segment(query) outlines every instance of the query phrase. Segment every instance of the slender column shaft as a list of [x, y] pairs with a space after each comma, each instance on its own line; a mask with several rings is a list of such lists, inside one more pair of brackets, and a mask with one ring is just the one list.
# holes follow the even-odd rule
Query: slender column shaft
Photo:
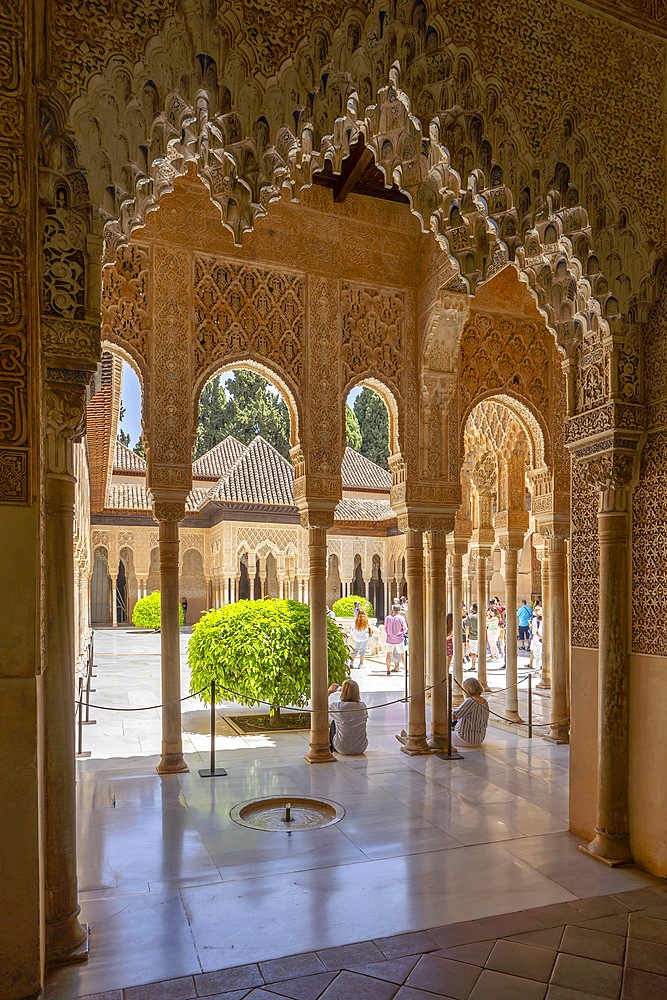
[[162, 710], [162, 736], [161, 759], [157, 769], [159, 773], [187, 772], [188, 768], [183, 757], [181, 720], [180, 645], [179, 616], [179, 521], [171, 519], [160, 519], [159, 524], [160, 585], [161, 607], [161, 667], [162, 701], [165, 706]]
[[457, 706], [462, 703], [463, 697], [460, 687], [463, 681], [462, 605], [463, 601], [462, 562], [462, 553], [452, 552], [452, 590], [453, 636], [453, 675], [456, 682], [453, 686], [452, 699], [453, 706]]
[[[424, 591], [425, 601], [425, 687], [430, 689], [434, 681], [435, 666], [434, 659], [436, 654], [434, 640], [435, 619], [436, 615], [435, 604], [434, 582], [431, 570], [431, 556], [430, 545], [428, 545], [425, 555]], [[426, 694], [427, 702], [431, 700], [432, 692], [427, 689]], [[427, 533], [427, 540], [431, 534]]]
[[542, 630], [542, 666], [541, 679], [537, 686], [544, 689], [551, 689], [551, 645], [552, 623], [551, 595], [548, 548], [545, 546], [541, 564], [542, 596], [543, 607]]
[[598, 684], [598, 788], [595, 836], [588, 848], [589, 852], [613, 864], [630, 861], [628, 807], [628, 716], [629, 694], [628, 662], [629, 634], [628, 609], [630, 605], [629, 580], [628, 517], [624, 511], [598, 514], [598, 534], [600, 546], [600, 586]]
[[485, 691], [490, 690], [487, 679], [486, 646], [486, 622], [487, 594], [487, 560], [485, 556], [477, 555], [477, 594], [478, 616], [478, 656], [477, 660], [478, 678]]
[[76, 856], [76, 811], [75, 794], [76, 782], [74, 704], [75, 699], [74, 626], [74, 586], [73, 541], [75, 488], [73, 477], [47, 475], [45, 482], [45, 540], [44, 579], [46, 603], [44, 657], [44, 746], [45, 792], [44, 809], [46, 834], [45, 869], [46, 959], [51, 963], [65, 960], [86, 943], [87, 932], [78, 919]]
[[550, 605], [548, 618], [551, 661], [551, 717], [550, 738], [558, 742], [569, 742], [569, 722], [564, 721], [569, 715], [567, 688], [567, 638], [565, 616], [565, 539], [558, 537], [548, 539], [548, 564]]
[[111, 579], [110, 596], [111, 594], [111, 616], [112, 626], [116, 627], [118, 623], [117, 620], [117, 577], [112, 574]]
[[335, 761], [330, 749], [328, 709], [328, 662], [326, 596], [327, 534], [326, 528], [316, 527], [309, 527], [310, 643], [311, 699], [311, 715], [310, 748], [306, 758], [309, 763], [320, 763]]
[[409, 695], [408, 736], [402, 751], [409, 754], [417, 754], [430, 752], [426, 739], [425, 682], [424, 600], [423, 584], [424, 576], [423, 536], [421, 531], [409, 530], [405, 533], [406, 545], [406, 572], [409, 606]]
[[504, 552], [505, 588], [505, 601], [506, 605], [505, 622], [506, 626], [505, 633], [506, 690], [505, 705], [505, 715], [511, 721], [520, 722], [518, 695], [518, 661], [517, 638], [517, 588], [518, 554], [516, 549], [508, 548]]
[[446, 537], [443, 532], [432, 532], [427, 534], [429, 553], [427, 587], [428, 602], [427, 613], [427, 631], [430, 638], [430, 653], [431, 659], [430, 682], [433, 686], [432, 696], [431, 747], [435, 749], [447, 749], [447, 672], [446, 649], [447, 581], [446, 576], [447, 562]]

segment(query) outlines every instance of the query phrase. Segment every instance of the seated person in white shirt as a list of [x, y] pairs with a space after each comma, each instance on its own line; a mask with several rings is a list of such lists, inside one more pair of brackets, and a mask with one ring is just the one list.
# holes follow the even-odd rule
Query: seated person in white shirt
[[489, 704], [482, 696], [484, 688], [477, 678], [471, 677], [464, 681], [462, 687], [467, 696], [463, 703], [453, 711], [452, 716], [456, 723], [452, 736], [452, 743], [459, 746], [476, 747], [483, 743], [486, 733], [489, 715]]
[[329, 702], [329, 712], [332, 717], [330, 725], [330, 744], [332, 752], [348, 755], [362, 754], [368, 747], [367, 730], [368, 711], [365, 703], [361, 702], [359, 686], [356, 681], [347, 678], [341, 688], [336, 684], [332, 684], [328, 690], [330, 696], [340, 691], [340, 699]]

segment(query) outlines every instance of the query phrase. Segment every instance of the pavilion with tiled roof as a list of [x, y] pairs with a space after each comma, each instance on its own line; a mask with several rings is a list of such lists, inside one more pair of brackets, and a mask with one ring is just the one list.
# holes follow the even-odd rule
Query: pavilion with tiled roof
[[[291, 462], [259, 435], [246, 445], [230, 434], [192, 463], [193, 487], [186, 501], [186, 515], [181, 527], [181, 592], [187, 597], [194, 620], [203, 609], [243, 597], [284, 595], [307, 601], [307, 544], [294, 497], [294, 470]], [[94, 454], [91, 458], [91, 470], [96, 486], [91, 517], [95, 560], [93, 587], [93, 617], [98, 620], [130, 618], [133, 601], [157, 588], [160, 579], [157, 540], [144, 458], [116, 440], [112, 449], [100, 450], [101, 469]], [[362, 591], [383, 612], [392, 596], [404, 587], [403, 539], [389, 501], [391, 477], [387, 471], [348, 447], [344, 452], [341, 470], [343, 496], [336, 508], [334, 525], [329, 535], [329, 603], [343, 594]], [[100, 414], [106, 433], [117, 430], [117, 414], [109, 417], [107, 404]], [[109, 592], [123, 596], [108, 610]], [[120, 381], [112, 365], [108, 377], [115, 384]]]

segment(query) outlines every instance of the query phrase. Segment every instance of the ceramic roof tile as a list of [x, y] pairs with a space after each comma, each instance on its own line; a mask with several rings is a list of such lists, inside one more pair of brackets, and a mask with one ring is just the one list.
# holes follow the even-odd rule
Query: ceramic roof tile
[[228, 474], [239, 457], [243, 454], [247, 447], [230, 434], [193, 463], [193, 479], [203, 479], [218, 480]]
[[349, 447], [345, 447], [342, 465], [342, 476], [343, 488], [370, 489], [388, 491], [392, 484], [391, 474]]
[[[107, 509], [126, 511], [130, 510], [148, 512], [152, 510], [152, 506], [149, 501], [147, 489], [144, 485], [124, 484], [112, 484], [107, 495]], [[197, 511], [207, 491], [198, 489], [190, 492], [186, 501], [186, 511]]]
[[145, 460], [117, 440], [116, 439], [113, 468], [113, 472], [121, 474], [138, 474], [145, 475], [146, 471], [146, 464]]
[[374, 522], [390, 520], [397, 516], [389, 504], [371, 500], [352, 498], [343, 498], [337, 505], [335, 509], [335, 521], [363, 521]]
[[261, 437], [257, 436], [243, 452], [227, 475], [207, 494], [207, 498], [234, 502], [294, 506], [293, 487], [294, 471], [291, 463]]

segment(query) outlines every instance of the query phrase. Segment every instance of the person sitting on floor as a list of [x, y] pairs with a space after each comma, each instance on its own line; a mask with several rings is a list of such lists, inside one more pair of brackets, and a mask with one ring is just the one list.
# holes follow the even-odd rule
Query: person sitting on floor
[[485, 738], [489, 719], [489, 706], [487, 701], [483, 696], [483, 686], [477, 678], [467, 678], [463, 683], [462, 687], [467, 696], [462, 704], [452, 712], [452, 717], [456, 723], [452, 736], [452, 743], [459, 746], [476, 747], [482, 744]]
[[330, 746], [331, 750], [344, 755], [355, 755], [364, 753], [368, 746], [367, 731], [368, 710], [365, 703], [361, 701], [359, 685], [353, 680], [347, 678], [340, 689], [339, 684], [332, 684], [328, 690], [330, 696], [341, 690], [340, 699], [330, 702], [329, 711], [333, 717], [330, 724]]

